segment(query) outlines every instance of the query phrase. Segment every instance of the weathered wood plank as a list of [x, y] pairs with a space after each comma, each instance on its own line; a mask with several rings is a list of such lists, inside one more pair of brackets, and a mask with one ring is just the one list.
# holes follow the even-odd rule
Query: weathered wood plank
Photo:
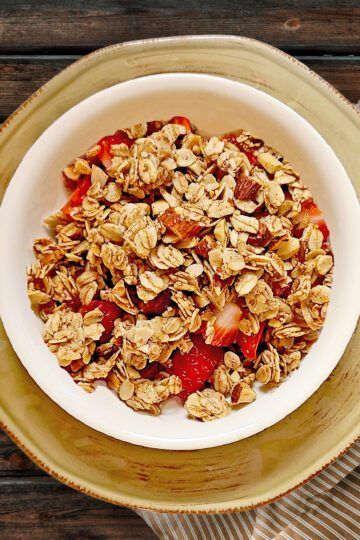
[[151, 0], [89, 0], [85, 3], [81, 0], [40, 0], [36, 2], [29, 0], [3, 0], [0, 5], [0, 52], [43, 52], [48, 51], [86, 52], [109, 44], [130, 40], [164, 36], [198, 34], [227, 34], [242, 35], [259, 39], [291, 51], [303, 51], [308, 50], [321, 52], [350, 54], [360, 52], [360, 5], [358, 0], [329, 0], [322, 2], [311, 0], [272, 0], [243, 0], [239, 3], [232, 0], [167, 0], [155, 2]]
[[[5, 58], [0, 56], [0, 120], [4, 120], [17, 107], [44, 83], [76, 59], [75, 55], [71, 57], [26, 57]], [[360, 57], [343, 57], [339, 58], [319, 57], [312, 58], [306, 57], [301, 57], [302, 61], [330, 82], [352, 102], [360, 101]]]
[[51, 540], [105, 540], [111, 539], [124, 540], [138, 540], [142, 538], [149, 540], [155, 540], [155, 536], [143, 520], [131, 510], [106, 503], [81, 494], [63, 485], [48, 477], [37, 477], [33, 478], [0, 479], [0, 538], [15, 540], [43, 540], [51, 538]]
[[1, 477], [6, 476], [45, 476], [45, 473], [36, 466], [10, 439], [4, 432], [0, 430], [0, 487], [1, 485]]

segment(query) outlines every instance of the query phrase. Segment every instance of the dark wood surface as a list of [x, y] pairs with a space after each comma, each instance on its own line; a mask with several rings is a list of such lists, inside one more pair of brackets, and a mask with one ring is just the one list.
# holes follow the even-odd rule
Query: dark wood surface
[[[108, 44], [135, 39], [173, 35], [222, 33], [248, 36], [266, 41], [294, 55], [334, 85], [352, 102], [360, 101], [360, 0], [320, 0], [314, 1], [296, 0], [243, 0], [160, 0], [64, 0], [60, 1], [1, 0], [0, 5], [0, 121], [4, 120], [16, 107], [45, 82], [83, 54]], [[139, 517], [131, 510], [110, 505], [73, 491], [49, 477], [35, 466], [4, 434], [0, 432], [0, 539], [105, 540], [109, 539], [130, 540], [147, 539], [152, 540], [155, 536]]]

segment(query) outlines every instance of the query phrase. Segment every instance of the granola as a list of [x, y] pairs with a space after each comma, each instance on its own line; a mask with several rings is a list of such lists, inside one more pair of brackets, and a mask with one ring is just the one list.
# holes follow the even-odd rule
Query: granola
[[170, 120], [142, 123], [103, 138], [90, 149], [63, 169], [64, 185], [72, 193], [62, 209], [45, 220], [50, 234], [34, 241], [35, 262], [27, 269], [28, 294], [32, 307], [44, 321], [43, 338], [63, 369], [86, 391], [93, 392], [101, 379], [133, 410], [161, 414], [161, 404], [177, 395], [191, 417], [204, 421], [224, 417], [234, 408], [255, 401], [257, 385], [278, 385], [296, 368], [317, 338], [324, 323], [331, 292], [333, 260], [328, 231], [321, 212], [298, 174], [283, 156], [258, 138], [245, 131], [208, 138], [200, 136], [186, 117], [175, 117]]

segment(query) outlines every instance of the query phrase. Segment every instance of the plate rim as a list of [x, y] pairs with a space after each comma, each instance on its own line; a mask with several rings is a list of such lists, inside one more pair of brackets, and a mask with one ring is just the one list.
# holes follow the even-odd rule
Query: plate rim
[[[207, 514], [222, 511], [239, 511], [256, 508], [274, 501], [305, 483], [339, 457], [355, 442], [360, 435], [359, 430], [355, 428], [332, 447], [332, 451], [328, 451], [325, 460], [318, 459], [306, 474], [306, 478], [290, 486], [288, 490], [268, 499], [256, 501], [251, 505], [220, 503], [208, 503], [201, 505], [201, 508], [171, 507], [152, 502], [145, 505], [136, 504], [128, 497], [121, 495], [119, 499], [114, 499], [98, 492], [89, 489], [84, 485], [75, 483], [58, 472], [53, 464], [54, 470], [41, 460], [41, 451], [36, 454], [31, 450], [32, 444], [27, 436], [23, 434], [23, 439], [15, 433], [21, 431], [16, 424], [11, 428], [11, 420], [7, 418], [7, 423], [0, 418], [0, 425], [4, 430], [25, 453], [38, 465], [49, 474], [67, 485], [84, 493], [111, 503], [141, 509], [149, 509], [166, 512]], [[300, 68], [303, 74], [325, 93], [331, 92], [336, 100], [339, 108], [348, 116], [360, 126], [360, 114], [354, 106], [343, 95], [324, 79], [298, 60], [273, 46], [255, 39], [240, 36], [216, 35], [202, 35], [180, 36], [152, 39], [136, 40], [112, 45], [96, 50], [74, 62], [56, 75], [35, 92], [8, 117], [0, 129], [1, 139], [7, 134], [11, 136], [11, 130], [12, 122], [18, 113], [29, 107], [37, 97], [54, 85], [59, 78], [64, 78], [64, 72], [69, 73], [78, 67], [92, 61], [103, 54], [125, 47], [133, 47], [166, 43], [179, 43], [191, 40], [201, 42], [208, 40], [245, 44], [249, 43], [259, 49], [270, 50], [273, 56], [286, 61], [290, 60]], [[4, 416], [4, 412], [0, 410], [0, 414]]]

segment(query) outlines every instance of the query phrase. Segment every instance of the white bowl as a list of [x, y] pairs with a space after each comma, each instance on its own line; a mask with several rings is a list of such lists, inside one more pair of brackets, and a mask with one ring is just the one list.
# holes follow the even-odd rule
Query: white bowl
[[[358, 276], [360, 261], [357, 236], [360, 230], [360, 215], [355, 193], [343, 167], [332, 150], [311, 125], [291, 109], [269, 95], [244, 84], [213, 76], [177, 73], [151, 76], [124, 82], [91, 96], [68, 111], [46, 130], [26, 154], [10, 183], [3, 201], [0, 217], [0, 307], [4, 326], [14, 348], [24, 366], [43, 391], [66, 411], [92, 428], [119, 439], [140, 445], [164, 449], [197, 449], [223, 445], [252, 435], [274, 424], [293, 411], [312, 395], [336, 366], [353, 332], [359, 312], [360, 286]], [[67, 198], [60, 171], [73, 157], [82, 153], [102, 136], [141, 121], [169, 118], [174, 115], [187, 115], [203, 132], [220, 134], [242, 127], [259, 136], [286, 156], [299, 172], [323, 211], [330, 230], [335, 260], [334, 285], [326, 323], [319, 339], [296, 372], [278, 388], [269, 392], [258, 390], [257, 401], [220, 420], [208, 423], [200, 423], [188, 418], [176, 399], [167, 402], [160, 417], [137, 413], [126, 406], [101, 383], [93, 394], [88, 394], [76, 385], [65, 371], [58, 366], [55, 356], [48, 350], [41, 337], [42, 322], [32, 312], [26, 293], [25, 267], [33, 261], [32, 240], [46, 234], [42, 222], [43, 218], [60, 207]]]

